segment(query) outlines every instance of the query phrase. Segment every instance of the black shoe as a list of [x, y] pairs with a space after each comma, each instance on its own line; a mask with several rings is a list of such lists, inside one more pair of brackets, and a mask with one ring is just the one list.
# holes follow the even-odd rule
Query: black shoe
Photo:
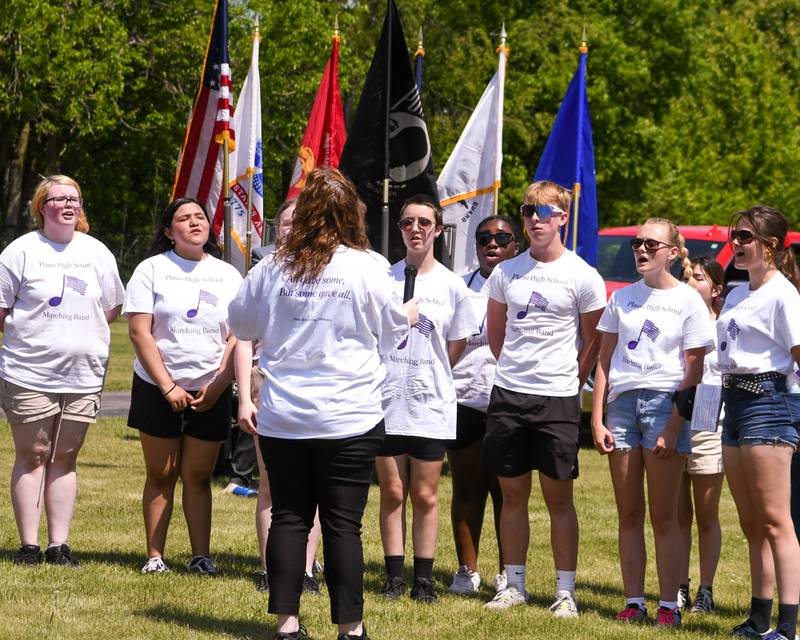
[[261, 571], [254, 574], [254, 576], [257, 592], [269, 592], [269, 584], [268, 575], [266, 571]]
[[404, 594], [405, 588], [405, 583], [403, 577], [387, 577], [386, 581], [380, 593], [383, 596], [387, 598], [398, 598]]
[[278, 632], [273, 636], [273, 640], [301, 640], [308, 637], [305, 627], [301, 624], [296, 632], [287, 633], [285, 632]]
[[432, 604], [437, 601], [437, 597], [433, 580], [426, 578], [415, 578], [410, 594], [411, 599], [427, 604]]
[[77, 567], [81, 565], [79, 562], [72, 554], [71, 550], [67, 544], [63, 544], [47, 548], [44, 555], [45, 563], [63, 566]]
[[319, 585], [315, 577], [309, 575], [304, 573], [302, 584], [302, 593], [307, 594], [318, 596], [322, 596]]
[[362, 626], [362, 635], [346, 634], [340, 634], [337, 636], [337, 640], [369, 640], [365, 626]]
[[22, 544], [19, 548], [17, 556], [14, 560], [15, 565], [39, 565], [42, 561], [42, 553], [39, 545], [26, 545]]

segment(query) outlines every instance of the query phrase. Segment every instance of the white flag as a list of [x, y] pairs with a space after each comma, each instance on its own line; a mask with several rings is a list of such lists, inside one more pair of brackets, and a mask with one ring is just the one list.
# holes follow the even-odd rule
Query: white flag
[[244, 274], [245, 270], [247, 215], [249, 194], [252, 193], [251, 213], [253, 222], [252, 226], [251, 249], [261, 245], [263, 201], [262, 140], [260, 82], [258, 66], [260, 38], [256, 32], [253, 39], [251, 65], [236, 106], [233, 121], [233, 127], [236, 132], [237, 142], [235, 151], [230, 154], [230, 181], [232, 220], [232, 264]]
[[478, 267], [475, 249], [475, 230], [481, 221], [494, 213], [495, 189], [500, 187], [502, 158], [503, 97], [506, 57], [506, 51], [501, 46], [498, 72], [493, 76], [476, 107], [437, 181], [440, 202], [443, 208], [445, 224], [456, 225], [453, 269], [456, 274], [464, 274]]

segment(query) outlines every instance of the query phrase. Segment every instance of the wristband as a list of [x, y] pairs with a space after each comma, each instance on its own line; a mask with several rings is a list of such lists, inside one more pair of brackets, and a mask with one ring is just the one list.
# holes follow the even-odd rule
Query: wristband
[[173, 390], [177, 387], [177, 383], [175, 383], [168, 391], [163, 393], [163, 396], [166, 398], [169, 394]]

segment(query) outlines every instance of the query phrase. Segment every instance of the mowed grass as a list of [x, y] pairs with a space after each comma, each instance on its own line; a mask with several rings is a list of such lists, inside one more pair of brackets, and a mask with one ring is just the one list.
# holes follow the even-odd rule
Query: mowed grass
[[[139, 441], [121, 419], [104, 419], [91, 428], [79, 460], [79, 495], [70, 542], [83, 564], [78, 570], [46, 566], [25, 569], [11, 563], [19, 542], [7, 493], [0, 517], [0, 638], [39, 640], [43, 638], [95, 639], [272, 638], [275, 618], [266, 614], [267, 595], [256, 592], [250, 576], [258, 567], [254, 519], [255, 501], [223, 494], [221, 481], [214, 485], [213, 552], [223, 574], [211, 580], [188, 575], [183, 568], [190, 555], [186, 528], [180, 509], [180, 485], [165, 555], [172, 573], [144, 576], [138, 572], [145, 559], [140, 496], [144, 473]], [[485, 582], [478, 597], [455, 597], [444, 592], [456, 567], [449, 517], [451, 485], [448, 475], [442, 479], [440, 499], [442, 517], [435, 570], [443, 594], [435, 606], [417, 605], [407, 597], [386, 602], [377, 594], [382, 584], [382, 552], [378, 527], [378, 488], [373, 485], [364, 521], [366, 623], [371, 637], [392, 639], [599, 638], [728, 637], [731, 627], [742, 620], [750, 601], [745, 542], [738, 527], [730, 494], [726, 490], [722, 499], [723, 555], [714, 589], [718, 607], [716, 614], [705, 617], [686, 615], [684, 629], [675, 632], [646, 627], [623, 627], [611, 619], [623, 603], [616, 540], [617, 522], [606, 461], [591, 450], [581, 451], [582, 474], [576, 485], [576, 502], [582, 528], [577, 595], [582, 612], [579, 620], [555, 621], [546, 610], [553, 594], [554, 580], [547, 515], [536, 486], [530, 504], [531, 537], [527, 583], [532, 596], [531, 605], [501, 612], [487, 610], [481, 605], [492, 596], [489, 584], [496, 569], [496, 544], [490, 514], [486, 520], [479, 568]], [[324, 598], [303, 597], [301, 617], [312, 638], [336, 638], [330, 622], [327, 591], [323, 585]], [[6, 424], [0, 431], [0, 463], [3, 491], [7, 491], [14, 450]], [[647, 594], [651, 615], [655, 610], [657, 589], [651, 536], [647, 535], [651, 561], [648, 571]], [[698, 578], [695, 568], [691, 574], [695, 588]], [[411, 548], [407, 549], [407, 565], [411, 565]]]
[[111, 342], [108, 369], [104, 387], [104, 391], [130, 391], [135, 354], [131, 343], [128, 337], [128, 325], [125, 318], [119, 318], [111, 324]]

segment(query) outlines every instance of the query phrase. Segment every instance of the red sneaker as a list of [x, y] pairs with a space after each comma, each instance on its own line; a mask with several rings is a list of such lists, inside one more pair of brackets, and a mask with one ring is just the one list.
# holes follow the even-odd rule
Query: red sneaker
[[625, 608], [616, 615], [616, 620], [621, 622], [630, 623], [640, 623], [645, 622], [648, 618], [647, 610], [643, 607], [640, 607], [636, 604], [627, 604]]
[[669, 609], [662, 607], [658, 607], [655, 623], [657, 627], [681, 627], [681, 615], [679, 609]]

